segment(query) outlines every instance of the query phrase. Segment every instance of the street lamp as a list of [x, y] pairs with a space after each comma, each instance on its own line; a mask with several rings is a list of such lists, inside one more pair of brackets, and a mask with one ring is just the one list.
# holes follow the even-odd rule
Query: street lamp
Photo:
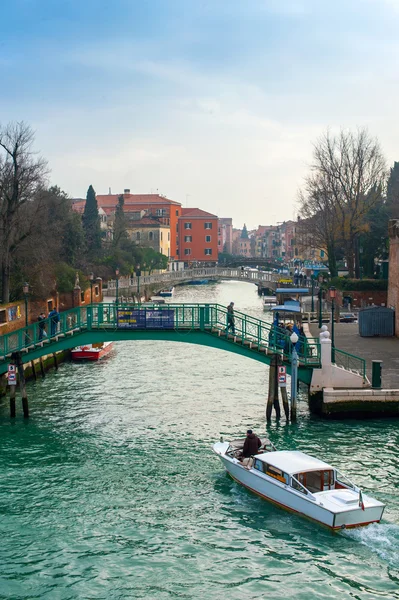
[[332, 316], [331, 331], [331, 359], [332, 363], [335, 363], [335, 346], [334, 325], [334, 318], [335, 308], [336, 288], [333, 286], [329, 288], [330, 297], [332, 302], [331, 309]]
[[28, 299], [29, 289], [29, 285], [26, 281], [23, 285], [23, 289], [25, 304], [25, 326], [28, 327]]
[[311, 311], [313, 314], [314, 310], [314, 286], [315, 282], [314, 271], [311, 271], [311, 295], [312, 293], [311, 300]]
[[94, 274], [92, 271], [90, 274], [89, 280], [90, 279], [91, 297], [91, 304], [93, 304], [93, 290], [94, 278]]
[[290, 337], [291, 345], [292, 343], [291, 364], [291, 421], [296, 421], [297, 397], [298, 366], [298, 355], [296, 349], [296, 345], [299, 339], [299, 338], [296, 332], [293, 332]]
[[140, 305], [140, 279], [141, 271], [140, 264], [137, 264], [136, 268], [137, 286], [137, 290], [138, 302]]
[[115, 271], [116, 279], [116, 306], [118, 309], [119, 295], [119, 267], [117, 267]]

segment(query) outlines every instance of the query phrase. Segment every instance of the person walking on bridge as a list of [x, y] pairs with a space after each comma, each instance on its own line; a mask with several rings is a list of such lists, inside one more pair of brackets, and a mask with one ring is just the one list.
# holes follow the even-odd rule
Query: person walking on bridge
[[235, 328], [234, 307], [234, 302], [231, 302], [227, 307], [227, 334], [230, 328], [232, 332], [234, 335], [235, 333]]

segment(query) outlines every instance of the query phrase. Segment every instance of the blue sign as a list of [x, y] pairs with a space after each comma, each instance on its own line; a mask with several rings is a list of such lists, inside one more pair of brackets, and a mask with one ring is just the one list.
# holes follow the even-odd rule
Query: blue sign
[[122, 309], [118, 309], [117, 316], [117, 324], [118, 328], [126, 328], [145, 329], [145, 310], [121, 308]]
[[120, 308], [117, 314], [117, 324], [118, 328], [141, 329], [174, 329], [174, 310], [168, 309], [160, 309], [156, 310], [142, 309]]

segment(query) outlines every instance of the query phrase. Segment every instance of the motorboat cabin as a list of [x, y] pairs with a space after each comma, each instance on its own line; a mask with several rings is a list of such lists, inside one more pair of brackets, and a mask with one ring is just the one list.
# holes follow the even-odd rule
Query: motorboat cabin
[[249, 460], [242, 460], [237, 439], [234, 443], [220, 442], [214, 445], [213, 450], [219, 457], [232, 478], [260, 496], [284, 508], [308, 517], [333, 529], [361, 526], [380, 521], [384, 511], [385, 505], [377, 500], [363, 494], [360, 489], [334, 467], [323, 461], [299, 451], [276, 451], [271, 443], [262, 441], [261, 451]]

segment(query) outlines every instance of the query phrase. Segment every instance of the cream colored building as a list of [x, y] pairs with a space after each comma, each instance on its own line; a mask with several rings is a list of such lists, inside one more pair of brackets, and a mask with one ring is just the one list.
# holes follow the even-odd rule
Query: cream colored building
[[129, 238], [138, 245], [144, 247], [150, 247], [169, 258], [170, 256], [170, 227], [153, 218], [144, 216], [143, 218], [136, 220], [127, 218], [126, 228]]

